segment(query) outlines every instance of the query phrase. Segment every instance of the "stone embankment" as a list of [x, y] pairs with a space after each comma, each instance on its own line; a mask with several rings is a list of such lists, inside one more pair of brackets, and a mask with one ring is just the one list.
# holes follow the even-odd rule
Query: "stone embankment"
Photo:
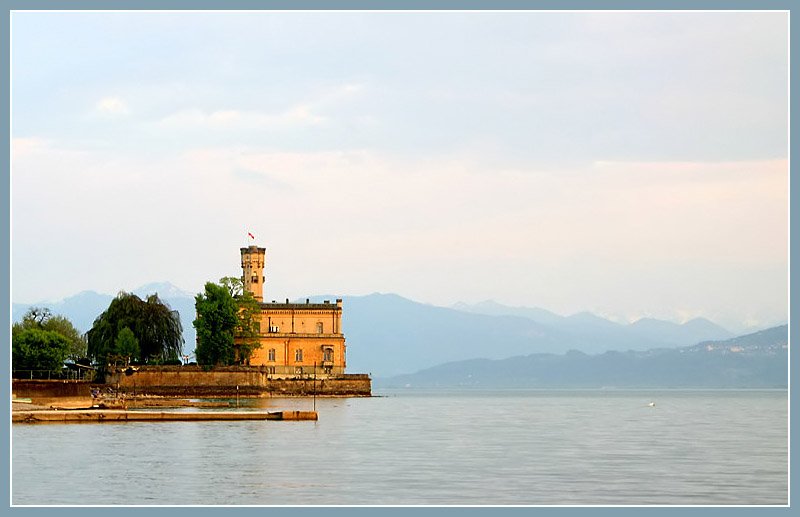
[[89, 409], [78, 409], [74, 410], [21, 410], [12, 412], [12, 423], [48, 423], [95, 422], [168, 421], [227, 421], [250, 420], [318, 420], [318, 414], [313, 411], [243, 412], [192, 412], [140, 411]]
[[93, 389], [98, 388], [104, 393], [110, 390], [128, 397], [145, 395], [178, 398], [292, 397], [371, 397], [371, 377], [365, 374], [348, 374], [333, 376], [323, 376], [307, 375], [295, 378], [276, 378], [260, 367], [222, 367], [206, 371], [196, 366], [141, 366], [136, 371], [116, 373], [108, 376], [104, 384], [81, 381], [35, 380], [13, 379], [12, 393], [18, 398], [32, 398], [36, 401], [58, 399], [90, 397]]
[[293, 378], [278, 378], [263, 368], [255, 367], [218, 367], [208, 371], [196, 366], [142, 366], [133, 371], [116, 373], [108, 376], [106, 384], [117, 388], [128, 395], [144, 394], [177, 397], [208, 398], [216, 397], [223, 398], [239, 396], [250, 397], [283, 397], [306, 396], [335, 397], [371, 397], [371, 377], [365, 374], [347, 374], [331, 376], [306, 374]]

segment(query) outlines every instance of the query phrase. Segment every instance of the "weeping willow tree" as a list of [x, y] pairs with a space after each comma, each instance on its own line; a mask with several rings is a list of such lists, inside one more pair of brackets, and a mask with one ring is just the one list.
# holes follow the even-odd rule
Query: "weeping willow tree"
[[138, 355], [130, 359], [143, 363], [160, 363], [179, 360], [183, 346], [183, 331], [178, 312], [171, 309], [154, 294], [143, 300], [134, 294], [121, 292], [110, 304], [107, 310], [95, 319], [93, 326], [87, 333], [89, 355], [102, 365], [106, 364], [109, 356], [120, 354], [118, 338], [123, 329], [128, 328], [138, 342]]

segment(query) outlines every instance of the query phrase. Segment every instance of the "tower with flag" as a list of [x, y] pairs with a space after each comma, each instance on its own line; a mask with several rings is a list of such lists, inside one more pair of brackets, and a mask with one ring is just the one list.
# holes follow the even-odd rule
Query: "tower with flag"
[[[259, 247], [252, 243], [250, 246], [241, 248], [241, 265], [243, 272], [242, 281], [244, 290], [252, 293], [254, 298], [259, 302], [263, 302], [263, 292], [265, 280], [263, 273], [266, 257], [265, 248]], [[252, 239], [254, 238], [252, 234], [248, 232], [248, 236]]]

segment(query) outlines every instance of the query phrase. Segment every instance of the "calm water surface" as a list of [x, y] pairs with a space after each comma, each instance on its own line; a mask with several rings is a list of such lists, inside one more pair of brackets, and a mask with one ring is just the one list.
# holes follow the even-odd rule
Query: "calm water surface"
[[[429, 392], [385, 391], [370, 399], [316, 399], [319, 422], [249, 421], [12, 425], [12, 505], [66, 504], [267, 505], [570, 505], [574, 504], [621, 505], [785, 505], [788, 501], [787, 392], [781, 391], [548, 391]], [[253, 410], [311, 409], [311, 399], [264, 399], [246, 401]]]

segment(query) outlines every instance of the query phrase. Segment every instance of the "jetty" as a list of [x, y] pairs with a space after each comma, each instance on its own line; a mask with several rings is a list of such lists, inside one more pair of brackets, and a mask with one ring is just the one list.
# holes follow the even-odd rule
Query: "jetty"
[[257, 411], [235, 412], [222, 411], [210, 412], [170, 411], [132, 411], [117, 409], [73, 409], [69, 410], [39, 410], [17, 411], [12, 412], [12, 423], [35, 423], [110, 422], [171, 421], [228, 421], [251, 420], [274, 420], [287, 421], [318, 420], [318, 415], [316, 411], [288, 411], [266, 412]]

